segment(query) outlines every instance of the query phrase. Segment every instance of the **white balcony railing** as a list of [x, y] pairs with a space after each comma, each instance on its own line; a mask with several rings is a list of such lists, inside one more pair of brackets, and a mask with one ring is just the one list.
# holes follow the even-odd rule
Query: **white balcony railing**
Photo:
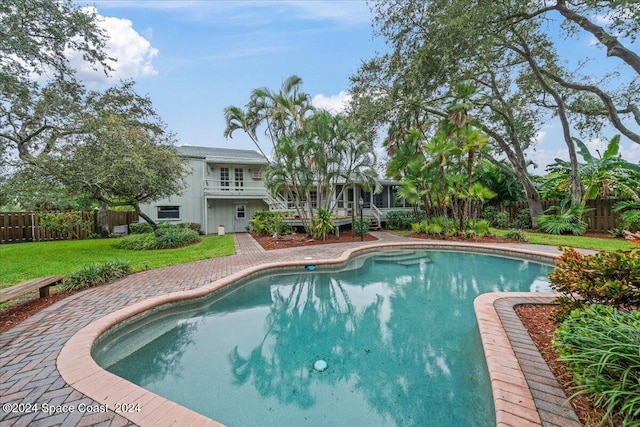
[[228, 197], [230, 198], [235, 197], [254, 197], [267, 198], [267, 191], [263, 181], [225, 181], [210, 179], [206, 179], [204, 182], [204, 191], [205, 195], [213, 196]]

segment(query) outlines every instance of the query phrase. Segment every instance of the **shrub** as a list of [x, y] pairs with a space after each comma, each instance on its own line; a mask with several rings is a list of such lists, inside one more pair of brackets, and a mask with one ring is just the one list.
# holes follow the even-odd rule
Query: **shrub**
[[428, 223], [425, 229], [425, 233], [432, 235], [440, 235], [443, 233], [444, 229], [442, 225], [437, 222], [432, 222]]
[[602, 251], [594, 255], [584, 255], [572, 248], [565, 248], [556, 265], [555, 270], [548, 275], [553, 289], [562, 294], [557, 300], [561, 305], [558, 318], [563, 319], [573, 309], [592, 304], [604, 304], [619, 307], [626, 307], [637, 306], [640, 302], [640, 257], [630, 251]]
[[419, 222], [414, 222], [412, 223], [411, 224], [411, 228], [412, 232], [416, 233], [420, 233], [421, 231], [421, 223]]
[[143, 234], [131, 234], [118, 240], [114, 245], [114, 247], [119, 249], [134, 250], [150, 250], [156, 248], [156, 239], [154, 233], [145, 233]]
[[132, 234], [141, 234], [154, 232], [153, 231], [152, 225], [147, 222], [137, 222], [129, 224], [129, 232]]
[[621, 219], [622, 227], [627, 230], [640, 230], [640, 209], [635, 209], [633, 210], [628, 210], [622, 213], [620, 217]]
[[[564, 212], [553, 214], [546, 214], [538, 216], [539, 229], [544, 232], [551, 234], [570, 234], [579, 235], [584, 234], [587, 224], [581, 219], [585, 209], [575, 205]], [[560, 212], [560, 207], [552, 207], [558, 212]]]
[[617, 202], [613, 207], [613, 211], [618, 212], [623, 212], [620, 214], [621, 222], [621, 227], [626, 230], [633, 231], [640, 229], [640, 200], [630, 200]]
[[157, 223], [157, 229], [176, 229], [181, 227], [176, 223], [170, 222], [169, 222], [161, 222]]
[[95, 286], [119, 279], [124, 277], [130, 273], [131, 269], [130, 262], [123, 260], [116, 260], [98, 264], [93, 263], [74, 272], [66, 276], [63, 282], [63, 288], [68, 291], [86, 288]]
[[201, 225], [200, 223], [196, 223], [189, 222], [185, 223], [180, 223], [179, 226], [180, 227], [192, 230], [198, 233], [198, 234], [202, 234], [201, 231]]
[[499, 228], [507, 228], [508, 226], [508, 216], [507, 212], [499, 212], [496, 214], [495, 221], [495, 226]]
[[330, 232], [334, 230], [335, 226], [334, 222], [334, 218], [328, 210], [320, 208], [317, 213], [312, 219], [312, 230], [314, 238], [319, 239], [325, 240]]
[[197, 242], [200, 240], [198, 232], [188, 228], [178, 228], [180, 227], [173, 228], [168, 227], [164, 228], [158, 228], [154, 233], [156, 242], [155, 249], [165, 249], [181, 247], [193, 243]]
[[495, 226], [497, 223], [497, 217], [498, 211], [496, 207], [492, 206], [488, 206], [483, 209], [483, 211], [481, 217], [488, 221], [491, 226]]
[[570, 398], [586, 393], [594, 395], [594, 405], [606, 408], [605, 418], [614, 412], [623, 418], [623, 426], [640, 426], [640, 350], [640, 313], [636, 310], [624, 314], [612, 307], [597, 305], [593, 305], [583, 310], [573, 311], [557, 330], [554, 344], [561, 358], [566, 364], [579, 391]]
[[167, 249], [180, 247], [200, 241], [199, 233], [189, 228], [180, 227], [173, 225], [160, 227], [152, 233], [138, 234], [132, 234], [118, 240], [114, 246], [119, 249], [136, 250]]
[[360, 217], [356, 217], [355, 219], [354, 226], [354, 230], [356, 234], [361, 236], [364, 235], [368, 234], [371, 222], [370, 218], [364, 217], [362, 218], [362, 222]]
[[625, 230], [622, 228], [614, 228], [607, 231], [612, 236], [616, 238], [624, 238], [625, 236]]
[[65, 238], [70, 237], [78, 238], [82, 231], [90, 231], [94, 222], [83, 219], [83, 215], [82, 211], [71, 211], [69, 212], [41, 212], [37, 214], [39, 223], [42, 227], [60, 235]]
[[527, 238], [525, 232], [519, 229], [510, 229], [504, 234], [505, 238], [516, 241], [521, 242], [526, 242]]
[[[416, 221], [416, 219], [413, 211], [403, 210], [405, 211], [391, 211], [387, 213], [386, 218], [386, 228], [390, 230], [399, 230], [397, 229], [407, 230], [411, 228], [411, 224]], [[418, 218], [420, 222], [424, 217], [424, 212], [419, 212]]]
[[283, 222], [283, 215], [281, 212], [271, 211], [255, 211], [252, 217], [250, 230], [260, 235], [268, 235], [275, 236], [286, 233], [291, 231], [291, 225]]
[[530, 211], [528, 208], [523, 208], [518, 211], [517, 217], [516, 221], [519, 221], [520, 225], [519, 229], [520, 228], [530, 229], [533, 227], [532, 222]]
[[489, 227], [489, 222], [486, 220], [478, 220], [475, 226], [475, 230], [479, 236], [490, 236], [491, 234]]

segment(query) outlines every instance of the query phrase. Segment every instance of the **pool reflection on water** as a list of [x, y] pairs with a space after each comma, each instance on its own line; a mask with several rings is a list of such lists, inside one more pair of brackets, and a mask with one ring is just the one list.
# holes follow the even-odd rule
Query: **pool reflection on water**
[[[532, 262], [473, 253], [425, 251], [380, 252], [357, 257], [352, 267], [333, 272], [320, 271], [270, 275], [248, 281], [216, 293], [206, 300], [186, 303], [159, 310], [98, 340], [92, 353], [97, 362], [107, 370], [164, 397], [230, 426], [261, 425], [376, 425], [494, 426], [495, 418], [491, 388], [472, 304], [478, 294], [496, 291], [548, 291], [547, 275], [552, 267]], [[318, 360], [327, 361], [327, 368], [321, 371], [313, 368]]]

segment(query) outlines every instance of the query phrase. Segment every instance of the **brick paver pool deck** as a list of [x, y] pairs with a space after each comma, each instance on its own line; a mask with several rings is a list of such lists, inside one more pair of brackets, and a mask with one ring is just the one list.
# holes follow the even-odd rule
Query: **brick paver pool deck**
[[[0, 336], [0, 426], [55, 426], [196, 425], [214, 425], [218, 424], [103, 371], [90, 358], [88, 350], [98, 334], [115, 322], [145, 307], [186, 294], [203, 293], [266, 266], [309, 263], [309, 257], [317, 264], [345, 261], [354, 251], [381, 246], [414, 245], [450, 248], [456, 247], [530, 254], [539, 259], [558, 256], [558, 249], [549, 246], [520, 244], [471, 244], [413, 239], [377, 232], [378, 241], [320, 245], [265, 252], [248, 234], [234, 234], [236, 255], [136, 273], [114, 283], [81, 292], [56, 303], [18, 325]], [[476, 298], [475, 307], [491, 380], [498, 426], [580, 426], [574, 413], [564, 403], [566, 398], [514, 312], [513, 306], [522, 303], [550, 302], [552, 295], [535, 294], [492, 293]], [[131, 413], [100, 412], [105, 402], [112, 402], [115, 395], [141, 404], [142, 411]], [[54, 411], [63, 408], [73, 408], [73, 412]], [[79, 411], [85, 407], [96, 411]]]

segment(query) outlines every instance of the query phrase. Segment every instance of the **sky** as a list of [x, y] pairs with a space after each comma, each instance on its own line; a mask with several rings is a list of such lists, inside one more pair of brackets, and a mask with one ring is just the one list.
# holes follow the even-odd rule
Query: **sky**
[[[374, 37], [369, 7], [364, 0], [320, 1], [224, 1], [220, 0], [198, 1], [179, 0], [173, 1], [101, 0], [79, 4], [95, 8], [101, 20], [101, 25], [110, 38], [107, 48], [109, 55], [119, 59], [113, 66], [115, 70], [109, 78], [88, 69], [76, 58], [79, 75], [90, 87], [100, 88], [123, 79], [135, 79], [137, 92], [150, 98], [157, 111], [170, 130], [176, 133], [179, 145], [187, 145], [244, 149], [256, 149], [250, 139], [240, 131], [235, 132], [232, 139], [224, 139], [224, 108], [231, 105], [245, 107], [253, 88], [264, 87], [277, 90], [288, 76], [297, 75], [303, 79], [302, 90], [312, 96], [314, 106], [339, 113], [349, 98], [349, 76], [355, 73], [362, 62], [385, 50], [384, 40]], [[568, 159], [567, 150], [560, 133], [559, 124], [547, 123], [539, 132], [535, 151], [528, 151], [528, 157], [541, 166], [533, 173], [544, 174], [544, 166], [557, 158]], [[623, 157], [630, 161], [640, 162], [640, 145], [623, 139], [621, 150]], [[578, 42], [581, 49], [594, 49], [593, 38], [586, 37]], [[592, 140], [587, 142], [592, 152], [605, 146], [606, 141]], [[270, 152], [270, 141], [263, 136], [261, 146], [266, 153]]]

